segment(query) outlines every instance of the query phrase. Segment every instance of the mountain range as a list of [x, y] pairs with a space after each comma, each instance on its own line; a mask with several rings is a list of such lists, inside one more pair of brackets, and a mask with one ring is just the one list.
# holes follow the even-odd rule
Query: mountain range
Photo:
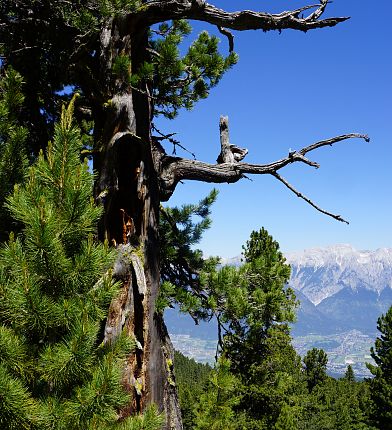
[[[287, 262], [291, 267], [291, 275], [288, 285], [293, 288], [300, 304], [297, 310], [297, 320], [292, 326], [292, 333], [297, 350], [303, 353], [312, 346], [325, 348], [329, 354], [332, 371], [344, 372], [347, 363], [358, 363], [358, 372], [366, 375], [365, 361], [370, 361], [369, 350], [377, 334], [377, 320], [380, 315], [386, 312], [392, 304], [392, 248], [383, 248], [372, 251], [359, 251], [350, 245], [343, 244], [320, 248], [309, 249], [299, 252], [285, 254]], [[202, 323], [197, 327], [189, 317], [181, 316], [173, 309], [165, 314], [170, 332], [175, 335], [186, 335], [191, 338], [209, 340], [216, 339], [217, 335], [216, 323]], [[242, 264], [240, 256], [228, 259], [222, 259], [221, 264], [238, 266]], [[181, 338], [178, 344], [180, 348], [185, 339]]]
[[[392, 305], [392, 248], [381, 248], [374, 251], [360, 251], [348, 244], [340, 244], [322, 248], [309, 249], [299, 252], [285, 254], [287, 262], [291, 267], [291, 274], [289, 285], [295, 292], [300, 302], [300, 306], [297, 312], [297, 322], [293, 327], [293, 334], [319, 333], [324, 334], [355, 329], [367, 334], [372, 334], [376, 333], [377, 318]], [[233, 265], [237, 266], [241, 264], [241, 256], [228, 259], [222, 259], [222, 264]]]
[[355, 329], [367, 334], [371, 335], [376, 333], [377, 318], [388, 309], [392, 302], [392, 249], [384, 248], [373, 251], [358, 251], [350, 245], [335, 245], [325, 248], [317, 248], [295, 253], [287, 254], [286, 258], [292, 269], [289, 285], [294, 289], [301, 304], [297, 314], [298, 321], [293, 327], [293, 334], [320, 333], [324, 334]]

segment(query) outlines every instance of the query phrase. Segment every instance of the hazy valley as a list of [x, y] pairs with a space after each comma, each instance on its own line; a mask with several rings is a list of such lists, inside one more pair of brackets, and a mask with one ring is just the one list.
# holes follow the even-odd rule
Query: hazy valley
[[[358, 376], [367, 376], [368, 372], [365, 363], [371, 361], [369, 351], [377, 335], [377, 318], [388, 309], [392, 302], [392, 249], [385, 248], [372, 251], [358, 251], [349, 245], [336, 245], [331, 247], [312, 249], [286, 255], [287, 261], [293, 268], [289, 284], [295, 291], [300, 303], [297, 313], [297, 322], [293, 325], [292, 332], [296, 349], [301, 355], [313, 347], [322, 348], [328, 353], [329, 361], [328, 368], [331, 373], [343, 373], [349, 363]], [[186, 316], [177, 314], [173, 309], [165, 314], [175, 347], [187, 355], [204, 362], [214, 360], [216, 345], [216, 325], [212, 322], [195, 326], [192, 320]], [[223, 260], [222, 264], [241, 265], [241, 257]]]

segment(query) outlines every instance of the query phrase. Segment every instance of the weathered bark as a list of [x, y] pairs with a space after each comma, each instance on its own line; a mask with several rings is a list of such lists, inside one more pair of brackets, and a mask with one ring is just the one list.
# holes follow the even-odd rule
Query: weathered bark
[[[339, 17], [319, 19], [324, 12], [329, 0], [320, 0], [320, 4], [305, 6], [299, 9], [287, 11], [277, 14], [273, 14], [248, 10], [243, 10], [235, 12], [228, 12], [212, 5], [203, 0], [165, 0], [163, 1], [152, 1], [145, 5], [141, 11], [137, 12], [139, 18], [150, 25], [171, 19], [189, 19], [198, 20], [219, 26], [241, 31], [248, 30], [255, 30], [259, 29], [264, 31], [288, 29], [288, 28], [297, 30], [306, 31], [317, 28], [332, 27], [350, 18], [347, 17]], [[304, 12], [311, 9], [317, 9], [307, 16], [304, 16]]]
[[119, 17], [107, 21], [101, 33], [101, 89], [107, 101], [104, 106], [95, 108], [95, 139], [100, 150], [95, 156], [94, 167], [98, 173], [95, 192], [97, 200], [104, 205], [104, 214], [99, 230], [100, 238], [119, 248], [119, 255], [115, 268], [114, 275], [122, 284], [121, 292], [111, 305], [105, 329], [105, 341], [110, 342], [124, 330], [137, 341], [137, 350], [128, 357], [122, 381], [132, 395], [132, 403], [120, 413], [124, 416], [143, 411], [147, 404], [154, 402], [166, 416], [166, 429], [182, 429], [182, 424], [173, 376], [173, 349], [162, 318], [157, 316], [154, 309], [160, 283], [159, 264], [159, 242], [158, 233], [159, 199], [157, 173], [154, 167], [150, 132], [151, 110], [148, 86], [139, 91], [134, 91], [127, 82], [112, 76], [112, 66], [117, 56], [126, 54], [131, 60], [132, 68], [146, 60], [147, 31], [128, 18]]

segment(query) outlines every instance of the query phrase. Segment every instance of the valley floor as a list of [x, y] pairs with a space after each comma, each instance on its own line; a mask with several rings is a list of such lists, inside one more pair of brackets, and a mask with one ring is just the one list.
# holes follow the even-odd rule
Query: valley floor
[[[357, 330], [351, 330], [346, 332], [328, 335], [310, 334], [303, 336], [298, 336], [293, 339], [293, 344], [297, 351], [301, 356], [305, 355], [307, 351], [314, 347], [325, 350], [328, 356], [328, 372], [334, 376], [343, 376], [350, 363], [357, 378], [369, 377], [370, 373], [367, 368], [365, 363], [369, 362], [373, 363], [370, 353], [370, 348], [374, 343], [375, 336], [371, 337]], [[216, 348], [216, 340], [204, 339], [193, 337], [188, 334], [171, 334], [171, 338], [175, 349], [198, 362], [213, 364], [215, 360]]]

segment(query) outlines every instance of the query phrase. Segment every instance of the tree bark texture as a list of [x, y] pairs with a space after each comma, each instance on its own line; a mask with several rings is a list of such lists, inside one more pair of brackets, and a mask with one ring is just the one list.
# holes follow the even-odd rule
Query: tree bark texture
[[136, 67], [146, 59], [147, 32], [128, 19], [118, 17], [107, 21], [101, 33], [100, 71], [101, 87], [105, 92], [107, 104], [95, 107], [95, 140], [100, 150], [95, 156], [94, 168], [98, 173], [95, 191], [96, 198], [104, 207], [104, 214], [99, 230], [100, 238], [119, 248], [119, 256], [115, 266], [114, 275], [122, 284], [121, 292], [111, 304], [105, 330], [105, 342], [110, 342], [124, 330], [136, 339], [137, 350], [128, 357], [122, 381], [132, 395], [132, 403], [120, 413], [124, 417], [144, 410], [145, 406], [153, 401], [166, 416], [166, 429], [181, 429], [182, 425], [173, 372], [173, 349], [163, 319], [155, 313], [154, 307], [160, 285], [158, 224], [159, 208], [159, 198], [157, 173], [154, 167], [150, 132], [151, 120], [151, 109], [147, 86], [141, 91], [134, 91], [127, 82], [117, 77], [113, 79], [112, 67], [118, 56], [125, 55], [131, 59], [131, 67]]

